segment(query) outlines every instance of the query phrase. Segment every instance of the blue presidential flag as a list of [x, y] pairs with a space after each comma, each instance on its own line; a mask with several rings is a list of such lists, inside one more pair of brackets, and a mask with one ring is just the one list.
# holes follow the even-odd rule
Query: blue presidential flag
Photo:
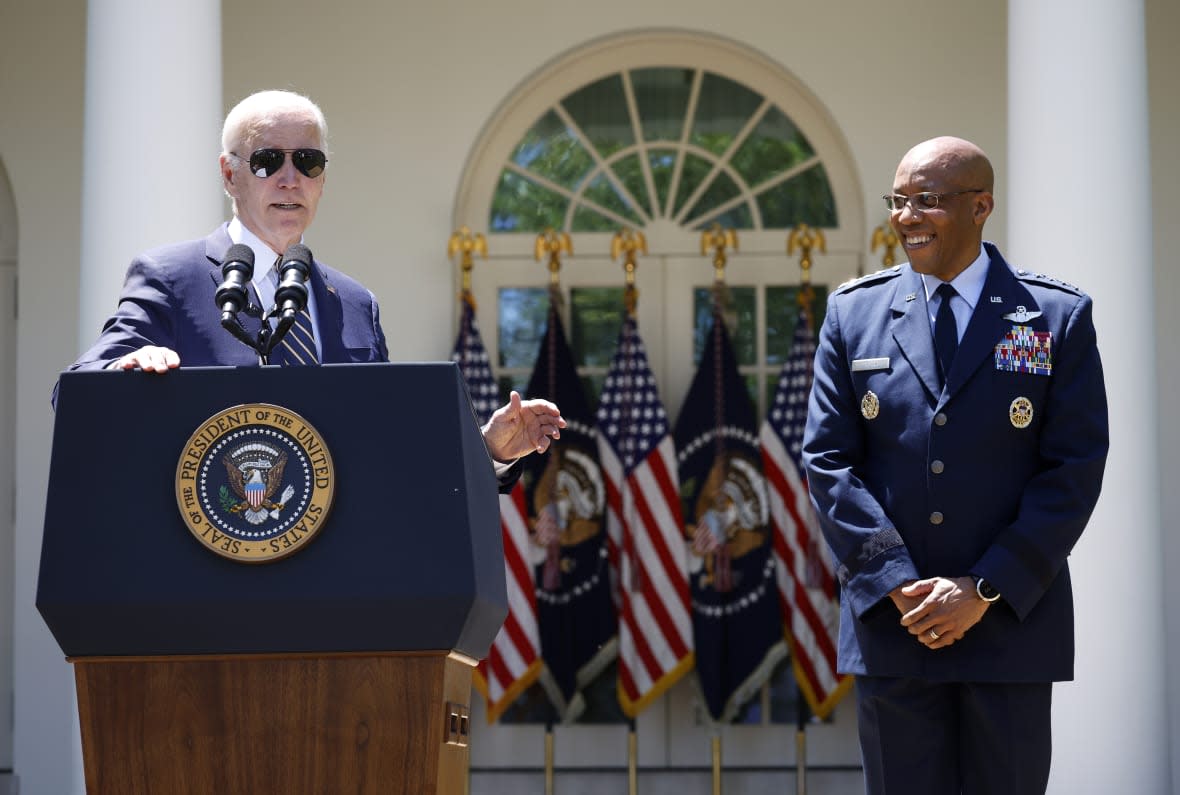
[[579, 693], [613, 660], [617, 652], [615, 616], [611, 597], [607, 540], [604, 521], [606, 488], [598, 457], [595, 422], [579, 380], [560, 318], [551, 301], [547, 327], [527, 389], [527, 398], [548, 398], [560, 407], [567, 426], [545, 454], [526, 457], [523, 476], [529, 521], [537, 551], [535, 573], [542, 656], [558, 692], [549, 692], [561, 721], [574, 720], [585, 705]]
[[780, 618], [767, 493], [762, 471], [755, 410], [739, 372], [729, 336], [717, 310], [699, 364], [674, 430], [686, 532], [690, 540], [689, 573], [697, 673], [712, 720], [727, 723], [758, 690], [786, 653]]

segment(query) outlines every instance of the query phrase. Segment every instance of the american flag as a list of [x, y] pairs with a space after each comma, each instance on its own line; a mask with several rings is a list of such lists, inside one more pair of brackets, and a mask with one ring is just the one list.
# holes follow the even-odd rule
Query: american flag
[[806, 312], [799, 312], [791, 351], [782, 369], [774, 402], [759, 432], [771, 508], [779, 598], [796, 680], [814, 715], [826, 717], [851, 685], [853, 678], [836, 674], [839, 610], [831, 558], [822, 539], [810, 502], [801, 464], [801, 452], [816, 345]]
[[625, 715], [634, 718], [693, 666], [692, 637], [686, 549], [683, 534], [676, 458], [665, 409], [661, 403], [634, 316], [628, 315], [622, 328], [597, 410], [598, 448], [607, 488], [606, 522], [611, 557], [617, 580], [616, 600], [619, 611], [618, 697]]
[[[510, 494], [499, 496], [509, 609], [505, 623], [494, 640], [487, 659], [481, 661], [474, 675], [475, 684], [487, 701], [488, 722], [495, 722], [514, 700], [536, 680], [543, 668], [541, 657], [534, 580], [528, 557], [529, 536], [523, 486], [518, 482]], [[463, 303], [461, 327], [451, 356], [464, 376], [477, 418], [484, 424], [499, 404], [498, 392], [474, 314], [474, 307], [468, 298]]]

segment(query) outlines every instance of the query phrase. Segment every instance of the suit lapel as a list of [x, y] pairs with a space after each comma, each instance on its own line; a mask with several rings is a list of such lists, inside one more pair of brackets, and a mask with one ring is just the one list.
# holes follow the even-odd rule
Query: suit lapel
[[894, 317], [891, 329], [894, 339], [902, 353], [932, 397], [937, 398], [940, 393], [940, 380], [923, 285], [918, 274], [907, 268], [907, 274], [899, 281], [891, 307]]
[[327, 278], [320, 264], [316, 263], [312, 270], [311, 285], [315, 295], [318, 324], [319, 341], [321, 350], [321, 363], [336, 363], [348, 361], [344, 348], [343, 335], [343, 314], [342, 305], [336, 288]]
[[1002, 316], [1017, 311], [1018, 304], [1033, 312], [1038, 309], [1032, 296], [1013, 275], [1008, 265], [994, 248], [988, 248], [990, 259], [988, 273], [981, 295], [962, 338], [947, 380], [947, 399], [953, 397], [966, 383], [985, 361], [993, 360], [995, 344], [1000, 341], [1014, 323]]

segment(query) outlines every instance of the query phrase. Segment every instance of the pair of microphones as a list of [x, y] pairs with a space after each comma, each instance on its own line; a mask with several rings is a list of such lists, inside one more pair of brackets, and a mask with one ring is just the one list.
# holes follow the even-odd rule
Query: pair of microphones
[[[221, 324], [237, 338], [265, 357], [290, 328], [298, 314], [306, 307], [308, 299], [307, 281], [311, 273], [312, 254], [306, 246], [299, 244], [291, 245], [280, 259], [279, 280], [272, 309], [263, 315], [262, 332], [257, 341], [252, 340], [238, 319], [237, 314], [245, 309], [250, 314], [249, 294], [247, 288], [253, 277], [255, 259], [253, 250], [245, 244], [236, 244], [231, 246], [224, 256], [221, 267], [223, 279], [215, 294], [215, 303], [221, 312]], [[274, 332], [270, 333], [267, 319], [278, 316], [279, 320]]]

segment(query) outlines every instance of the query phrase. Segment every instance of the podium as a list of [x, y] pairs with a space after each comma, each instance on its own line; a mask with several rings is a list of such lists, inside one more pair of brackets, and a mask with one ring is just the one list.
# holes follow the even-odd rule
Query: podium
[[[76, 372], [61, 375], [36, 605], [75, 670], [87, 792], [127, 794], [463, 793], [468, 775], [468, 710], [472, 667], [485, 656], [507, 612], [496, 481], [460, 372], [452, 363], [331, 365], [305, 368], [184, 368], [170, 373]], [[259, 507], [212, 483], [255, 448], [236, 440], [241, 428], [218, 427], [210, 418], [263, 416], [262, 406], [288, 413], [315, 430], [331, 458], [332, 494], [324, 520], [310, 514], [285, 535], [296, 539], [314, 518], [316, 532], [293, 551], [263, 563], [226, 553], [282, 545], [265, 515], [235, 548], [215, 527], [225, 506], [285, 517], [301, 499], [297, 488], [279, 489], [278, 477]], [[182, 512], [192, 487], [207, 491], [201, 511]], [[313, 453], [306, 470], [317, 485], [325, 458]], [[299, 453], [294, 452], [281, 480], [297, 481]], [[262, 480], [244, 463], [243, 490]], [[197, 450], [212, 456], [200, 467], [184, 463]], [[305, 437], [298, 423], [285, 426], [292, 436]]]

